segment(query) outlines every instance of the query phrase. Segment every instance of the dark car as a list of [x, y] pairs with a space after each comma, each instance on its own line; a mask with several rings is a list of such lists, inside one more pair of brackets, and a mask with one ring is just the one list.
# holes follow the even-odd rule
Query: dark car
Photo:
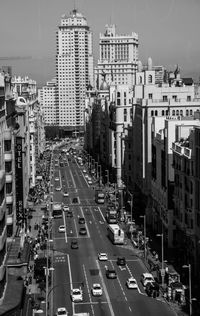
[[154, 282], [149, 282], [146, 284], [146, 288], [145, 289], [148, 296], [153, 297], [155, 298], [159, 296], [159, 289], [160, 291], [159, 284], [157, 282], [153, 281]]
[[76, 240], [72, 240], [71, 243], [71, 249], [77, 249], [80, 247], [78, 245], [78, 241]]
[[126, 265], [126, 261], [125, 257], [118, 257], [117, 260], [117, 265], [121, 266], [125, 266]]
[[73, 217], [73, 212], [70, 210], [68, 210], [66, 215], [68, 216], [66, 217]]
[[82, 235], [87, 235], [87, 231], [85, 227], [81, 227], [79, 231], [79, 234]]
[[72, 203], [76, 204], [77, 202], [78, 204], [78, 198], [76, 196], [74, 199], [73, 197]]
[[85, 218], [84, 217], [80, 217], [78, 221], [79, 224], [85, 224]]
[[107, 269], [106, 272], [106, 277], [109, 279], [113, 279], [117, 278], [117, 275], [115, 270], [113, 269]]

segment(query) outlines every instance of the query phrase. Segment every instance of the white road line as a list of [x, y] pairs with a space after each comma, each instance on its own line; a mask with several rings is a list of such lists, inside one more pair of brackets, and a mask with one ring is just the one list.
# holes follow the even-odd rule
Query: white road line
[[[83, 263], [83, 269], [86, 282], [87, 289], [88, 291], [89, 298], [90, 304], [91, 302], [92, 303], [92, 301], [90, 292], [89, 285], [86, 272], [85, 266]], [[92, 304], [91, 304], [92, 315], [93, 314], [95, 316], [94, 312], [94, 308], [93, 308]]]
[[72, 173], [71, 169], [69, 170], [71, 177], [75, 190], [76, 194], [77, 192], [77, 190], [75, 182], [74, 177]]
[[98, 260], [96, 260], [97, 265], [99, 272], [100, 277], [104, 291], [108, 304], [110, 310], [111, 316], [115, 316], [112, 306], [108, 292], [104, 281], [100, 266]]
[[102, 217], [104, 222], [106, 222], [106, 220], [99, 206], [98, 209]]
[[78, 236], [78, 232], [77, 225], [75, 220], [74, 218], [74, 223], [76, 234], [76, 239]]
[[66, 244], [68, 242], [67, 237], [67, 232], [66, 227], [67, 229], [66, 224], [65, 214], [63, 210], [63, 218], [65, 229], [65, 238]]
[[[71, 268], [69, 254], [67, 254], [67, 258], [69, 270], [69, 274], [70, 284], [70, 290], [72, 290], [72, 281]], [[72, 301], [72, 309], [73, 313], [71, 314], [75, 314], [75, 312], [74, 303]]]
[[[89, 239], [90, 238], [90, 234], [89, 229], [86, 221], [85, 224], [88, 234]], [[82, 216], [84, 217], [84, 214], [83, 209], [84, 208], [80, 207]]]

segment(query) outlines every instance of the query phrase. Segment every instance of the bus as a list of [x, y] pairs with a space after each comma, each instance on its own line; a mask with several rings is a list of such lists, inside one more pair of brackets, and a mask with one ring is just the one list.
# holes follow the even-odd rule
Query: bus
[[96, 190], [95, 193], [95, 202], [99, 204], [104, 204], [105, 200], [105, 195], [103, 191], [101, 190]]
[[52, 214], [53, 218], [62, 218], [62, 205], [59, 203], [54, 203], [53, 205], [53, 209]]
[[125, 235], [123, 230], [122, 230], [118, 224], [112, 224], [108, 225], [107, 232], [108, 230], [108, 236], [110, 240], [111, 240], [113, 244], [124, 244], [125, 239]]

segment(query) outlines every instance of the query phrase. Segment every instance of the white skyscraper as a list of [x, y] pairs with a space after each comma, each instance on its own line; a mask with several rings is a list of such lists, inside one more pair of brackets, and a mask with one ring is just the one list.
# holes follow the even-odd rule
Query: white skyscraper
[[134, 33], [130, 35], [116, 35], [115, 25], [106, 26], [106, 30], [104, 34], [100, 34], [99, 47], [99, 56], [98, 65], [95, 69], [95, 79], [97, 87], [101, 84], [101, 74], [104, 73], [106, 74], [106, 80], [109, 84], [112, 82], [116, 84], [126, 84], [132, 87], [134, 83], [134, 73], [136, 72], [138, 60], [138, 34]]
[[63, 14], [60, 25], [58, 26], [57, 37], [56, 73], [58, 92], [57, 117], [57, 124], [62, 129], [68, 132], [74, 132], [83, 131], [84, 123], [85, 97], [86, 93], [86, 89], [89, 84], [93, 85], [93, 61], [92, 38], [92, 34], [88, 25], [85, 17], [75, 9], [68, 16]]

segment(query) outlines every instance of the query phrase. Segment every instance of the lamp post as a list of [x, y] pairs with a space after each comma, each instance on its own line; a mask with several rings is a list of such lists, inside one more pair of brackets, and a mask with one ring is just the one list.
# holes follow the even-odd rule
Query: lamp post
[[101, 180], [101, 171], [102, 173], [101, 169], [101, 165], [98, 165], [99, 169], [99, 187], [100, 187], [102, 183]]
[[147, 251], [146, 246], [146, 215], [141, 215], [140, 218], [143, 218], [144, 222], [144, 259], [146, 263], [146, 249]]
[[191, 283], [191, 264], [187, 264], [189, 265], [183, 265], [183, 268], [188, 268], [189, 276], [189, 315], [192, 316], [192, 295], [191, 288], [192, 290]]
[[105, 169], [107, 181], [107, 185], [109, 186], [109, 170], [107, 169], [106, 171]]
[[162, 283], [162, 287], [164, 287], [164, 279], [165, 275], [164, 262], [164, 236], [162, 232], [161, 234], [157, 234], [156, 236], [161, 237], [161, 273]]
[[95, 168], [96, 176], [98, 179], [98, 162], [95, 162]]

